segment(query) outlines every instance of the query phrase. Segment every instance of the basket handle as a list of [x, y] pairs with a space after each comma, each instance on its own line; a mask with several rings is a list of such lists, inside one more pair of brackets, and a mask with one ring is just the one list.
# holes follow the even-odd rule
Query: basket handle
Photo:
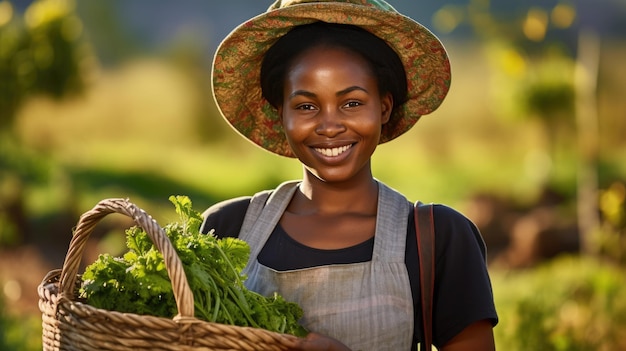
[[125, 215], [133, 219], [135, 223], [144, 229], [153, 243], [164, 258], [165, 266], [172, 285], [175, 300], [180, 317], [194, 317], [194, 299], [185, 274], [182, 263], [165, 232], [150, 215], [126, 199], [106, 199], [101, 201], [92, 209], [81, 216], [75, 230], [60, 274], [59, 291], [71, 300], [74, 298], [74, 288], [79, 267], [87, 240], [98, 222], [108, 214], [117, 213]]

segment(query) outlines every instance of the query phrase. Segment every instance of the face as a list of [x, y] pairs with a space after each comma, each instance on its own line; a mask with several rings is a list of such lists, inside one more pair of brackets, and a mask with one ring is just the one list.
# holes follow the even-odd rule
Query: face
[[359, 55], [343, 49], [322, 46], [309, 49], [295, 59], [287, 73], [283, 102], [279, 109], [287, 139], [296, 157], [301, 161], [308, 172], [325, 182], [342, 182], [364, 173], [371, 175], [370, 159], [379, 142], [382, 127], [389, 119], [393, 104], [391, 94], [380, 95], [376, 78], [372, 73], [367, 62]]

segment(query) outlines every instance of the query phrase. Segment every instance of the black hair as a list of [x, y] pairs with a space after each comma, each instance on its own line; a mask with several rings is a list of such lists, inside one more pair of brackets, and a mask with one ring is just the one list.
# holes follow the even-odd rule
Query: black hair
[[385, 41], [373, 34], [357, 26], [322, 22], [313, 22], [315, 23], [295, 27], [276, 41], [265, 54], [261, 67], [260, 80], [263, 96], [272, 106], [277, 107], [283, 102], [284, 84], [288, 70], [293, 60], [301, 53], [315, 46], [325, 45], [344, 48], [361, 56], [368, 62], [373, 73], [377, 78], [380, 95], [391, 93], [394, 103], [394, 110], [407, 101], [407, 86], [405, 69], [398, 55]]

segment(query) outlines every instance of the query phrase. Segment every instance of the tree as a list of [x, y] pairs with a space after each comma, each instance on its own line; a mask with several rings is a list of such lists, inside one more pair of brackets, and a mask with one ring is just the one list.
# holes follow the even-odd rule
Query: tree
[[30, 96], [37, 94], [46, 94], [58, 99], [68, 94], [80, 92], [84, 85], [84, 73], [85, 61], [89, 56], [82, 34], [82, 24], [79, 18], [75, 15], [73, 2], [66, 0], [39, 0], [32, 3], [22, 15], [17, 13], [11, 2], [5, 0], [0, 2], [0, 129], [9, 130], [14, 122], [15, 114], [23, 102]]

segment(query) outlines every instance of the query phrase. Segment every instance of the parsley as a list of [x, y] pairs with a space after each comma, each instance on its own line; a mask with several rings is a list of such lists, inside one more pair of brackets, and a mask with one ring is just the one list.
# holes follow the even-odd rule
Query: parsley
[[[247, 243], [239, 239], [229, 237], [218, 239], [212, 232], [206, 235], [199, 232], [202, 219], [200, 213], [193, 210], [191, 200], [185, 196], [172, 196], [168, 199], [173, 203], [181, 221], [167, 224], [164, 229], [182, 262], [193, 295], [196, 318], [210, 322], [267, 329], [271, 331], [304, 337], [308, 333], [298, 322], [304, 313], [298, 304], [287, 301], [277, 293], [267, 297], [251, 291], [244, 286], [245, 276], [241, 273], [248, 261], [250, 249]], [[80, 297], [94, 307], [122, 312], [171, 318], [178, 314], [170, 280], [166, 271], [163, 258], [142, 228], [135, 226], [126, 230], [126, 243], [129, 250], [121, 257], [114, 257], [108, 254], [101, 254], [97, 260], [87, 267], [82, 277], [83, 283], [80, 289]]]

